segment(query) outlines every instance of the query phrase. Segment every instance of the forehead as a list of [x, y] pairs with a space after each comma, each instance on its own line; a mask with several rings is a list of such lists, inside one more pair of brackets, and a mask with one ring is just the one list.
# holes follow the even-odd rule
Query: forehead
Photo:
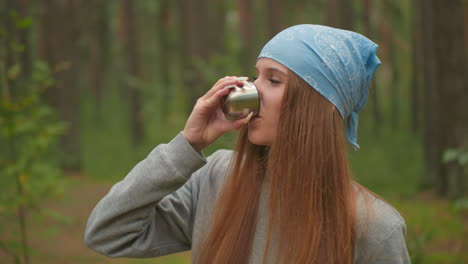
[[276, 61], [268, 58], [261, 58], [257, 61], [256, 66], [256, 68], [257, 72], [264, 71], [272, 71], [277, 72], [281, 74], [287, 75], [288, 71], [287, 67]]

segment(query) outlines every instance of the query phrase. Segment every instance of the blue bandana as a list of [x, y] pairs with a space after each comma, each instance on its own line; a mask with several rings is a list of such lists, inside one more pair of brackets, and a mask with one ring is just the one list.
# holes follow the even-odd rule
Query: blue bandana
[[369, 85], [375, 71], [381, 63], [375, 53], [378, 47], [375, 43], [358, 33], [317, 25], [297, 25], [284, 30], [278, 34], [265, 45], [258, 58], [270, 58], [280, 63], [294, 72], [329, 101], [336, 106], [342, 117], [347, 123], [347, 140], [358, 150], [357, 138], [358, 113], [365, 105], [368, 95]]

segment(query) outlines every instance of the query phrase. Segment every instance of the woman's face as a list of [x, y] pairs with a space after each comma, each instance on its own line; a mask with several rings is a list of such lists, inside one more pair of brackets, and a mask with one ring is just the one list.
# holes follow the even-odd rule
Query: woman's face
[[273, 60], [266, 58], [262, 58], [257, 61], [256, 68], [258, 78], [256, 79], [254, 83], [258, 90], [260, 98], [260, 108], [259, 115], [253, 118], [248, 124], [248, 137], [250, 142], [256, 145], [267, 146], [271, 146], [275, 139], [280, 112], [283, 95], [287, 86], [288, 72], [287, 68], [281, 64]]

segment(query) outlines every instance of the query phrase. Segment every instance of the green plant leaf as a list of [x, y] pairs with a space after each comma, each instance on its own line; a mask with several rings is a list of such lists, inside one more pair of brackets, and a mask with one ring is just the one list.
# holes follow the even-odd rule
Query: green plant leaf
[[460, 155], [459, 156], [458, 160], [460, 165], [464, 166], [464, 165], [468, 164], [468, 153], [463, 153]]
[[31, 17], [25, 17], [25, 18], [17, 20], [16, 23], [16, 27], [19, 29], [24, 29], [28, 28], [32, 25], [32, 21]]
[[451, 162], [457, 160], [457, 158], [460, 152], [458, 149], [447, 149], [443, 154], [442, 160], [444, 164], [445, 163]]
[[70, 224], [72, 221], [70, 217], [62, 214], [54, 210], [46, 210], [45, 213], [47, 216], [56, 221], [63, 224]]
[[468, 210], [468, 198], [464, 198], [466, 199], [459, 199], [454, 201], [453, 206], [455, 210], [455, 211], [459, 212], [460, 211]]
[[45, 230], [44, 232], [45, 236], [49, 237], [53, 237], [54, 236], [58, 233], [58, 229], [54, 227], [50, 227], [46, 229]]
[[20, 64], [16, 64], [9, 68], [7, 74], [7, 75], [9, 79], [13, 80], [17, 78], [20, 74], [21, 72], [21, 68]]

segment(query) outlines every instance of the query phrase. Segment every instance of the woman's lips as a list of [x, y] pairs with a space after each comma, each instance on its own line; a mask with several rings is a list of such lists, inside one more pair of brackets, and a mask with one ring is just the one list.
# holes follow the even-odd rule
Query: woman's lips
[[261, 116], [256, 116], [252, 117], [251, 121], [255, 121], [261, 119]]

